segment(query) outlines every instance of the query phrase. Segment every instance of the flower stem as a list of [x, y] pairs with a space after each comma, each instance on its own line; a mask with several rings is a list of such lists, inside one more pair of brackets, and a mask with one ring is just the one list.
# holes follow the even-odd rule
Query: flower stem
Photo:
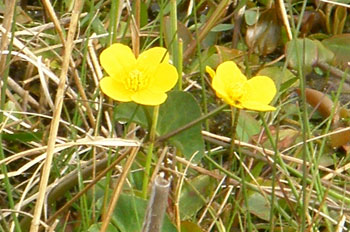
[[232, 124], [231, 143], [230, 144], [228, 160], [228, 164], [231, 166], [233, 159], [233, 152], [235, 145], [236, 129], [237, 131], [238, 120], [240, 112], [240, 110], [239, 108], [235, 108], [231, 106], [231, 110]]
[[150, 174], [152, 160], [153, 150], [154, 145], [155, 141], [156, 130], [159, 112], [159, 105], [154, 107], [152, 122], [149, 139], [150, 140], [150, 144], [148, 149], [146, 158], [145, 171], [143, 179], [143, 183], [142, 194], [143, 198], [145, 198], [147, 197], [148, 189], [148, 185]]

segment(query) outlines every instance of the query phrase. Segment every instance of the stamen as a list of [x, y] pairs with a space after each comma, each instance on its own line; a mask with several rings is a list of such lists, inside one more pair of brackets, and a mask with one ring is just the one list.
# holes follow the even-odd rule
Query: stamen
[[229, 95], [233, 102], [239, 103], [241, 99], [244, 95], [246, 91], [245, 84], [246, 83], [235, 83], [230, 89]]
[[135, 69], [130, 72], [128, 77], [125, 81], [125, 82], [127, 89], [132, 90], [130, 91], [136, 92], [143, 89], [147, 86], [148, 82], [148, 78], [141, 72], [139, 70]]

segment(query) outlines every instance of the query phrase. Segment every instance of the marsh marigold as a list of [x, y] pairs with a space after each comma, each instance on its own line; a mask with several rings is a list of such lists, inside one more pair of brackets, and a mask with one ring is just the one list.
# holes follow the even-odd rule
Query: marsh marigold
[[173, 88], [177, 82], [178, 76], [177, 70], [173, 65], [169, 64], [169, 56], [167, 51], [165, 48], [157, 47], [152, 48], [141, 53], [137, 59], [132, 51], [128, 46], [119, 43], [115, 43], [101, 52], [100, 61], [108, 76], [104, 77], [100, 82], [100, 87], [104, 94], [117, 101], [126, 102], [133, 101], [139, 104], [148, 105], [157, 105], [161, 104], [166, 100], [167, 96], [166, 92]]
[[206, 70], [212, 78], [212, 86], [218, 97], [224, 100], [228, 104], [241, 109], [246, 109], [258, 111], [271, 111], [275, 110], [275, 107], [269, 105], [276, 93], [276, 88], [272, 79], [266, 76], [256, 76], [248, 80], [233, 61], [226, 61], [218, 66], [216, 72], [208, 66], [206, 66]]

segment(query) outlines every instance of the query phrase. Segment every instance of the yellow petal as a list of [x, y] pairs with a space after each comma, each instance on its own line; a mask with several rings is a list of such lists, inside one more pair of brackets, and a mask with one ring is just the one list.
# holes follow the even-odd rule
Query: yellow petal
[[139, 68], [140, 66], [146, 68], [154, 67], [159, 64], [165, 62], [163, 63], [168, 63], [169, 61], [169, 54], [165, 48], [159, 47], [156, 47], [149, 49], [141, 53], [137, 59], [137, 64]]
[[246, 78], [241, 72], [237, 66], [233, 61], [226, 61], [218, 66], [216, 73], [212, 80], [212, 86], [215, 90], [218, 96], [222, 98], [229, 99], [230, 93], [232, 93], [232, 90], [237, 87], [240, 83], [244, 84], [246, 82]]
[[177, 82], [178, 78], [178, 74], [176, 69], [174, 66], [167, 63], [164, 63], [157, 65], [154, 74], [150, 74], [150, 78], [151, 80], [149, 85], [149, 89], [157, 91], [164, 92], [168, 91], [174, 87]]
[[110, 76], [113, 78], [125, 77], [135, 65], [136, 63], [136, 59], [131, 49], [127, 46], [119, 43], [114, 44], [102, 51], [101, 55], [100, 56], [100, 61], [102, 66], [108, 74]]
[[276, 94], [276, 88], [275, 84], [272, 79], [266, 76], [255, 76], [247, 81], [248, 88], [247, 89], [247, 93], [242, 102], [255, 102], [268, 105], [272, 100]]
[[224, 84], [228, 87], [231, 87], [233, 84], [234, 86], [236, 82], [244, 82], [247, 80], [246, 76], [242, 74], [242, 73], [235, 63], [232, 61], [227, 61], [219, 65], [216, 71], [216, 76], [220, 78]]
[[212, 77], [210, 78], [214, 78], [215, 74], [215, 72], [210, 66], [206, 66], [206, 72]]
[[223, 96], [223, 97], [218, 96], [221, 98], [228, 104], [237, 108], [241, 109], [246, 108], [242, 106], [241, 102], [232, 100], [231, 98]]
[[132, 101], [131, 96], [133, 93], [125, 88], [125, 86], [121, 83], [123, 82], [118, 81], [114, 78], [107, 76], [108, 77], [104, 77], [100, 82], [100, 87], [103, 93], [113, 99], [118, 101], [125, 102]]
[[151, 105], [153, 106], [162, 104], [166, 100], [167, 96], [168, 95], [163, 92], [160, 92], [152, 91], [149, 89], [144, 89], [146, 90], [139, 91], [135, 93], [131, 96], [131, 99], [135, 102], [139, 104], [146, 105]]
[[222, 80], [222, 79], [217, 76], [214, 76], [212, 80], [212, 86], [216, 93], [216, 94], [219, 98], [228, 99], [229, 99], [229, 93], [227, 87], [223, 81]]

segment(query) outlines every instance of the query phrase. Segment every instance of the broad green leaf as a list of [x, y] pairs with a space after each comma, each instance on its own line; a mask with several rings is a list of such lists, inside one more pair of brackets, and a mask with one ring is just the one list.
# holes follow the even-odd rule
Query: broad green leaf
[[236, 133], [238, 137], [241, 141], [248, 142], [251, 137], [256, 134], [260, 132], [261, 127], [257, 120], [250, 114], [244, 111], [241, 111], [239, 116], [238, 123], [236, 131]]
[[[181, 91], [173, 91], [169, 93], [167, 101], [161, 105], [159, 112], [159, 119], [157, 129], [158, 135], [164, 135], [170, 132], [187, 124], [201, 116], [200, 108], [198, 104], [194, 98], [190, 93]], [[186, 159], [190, 159], [194, 153], [198, 152], [192, 161], [198, 162], [204, 154], [204, 141], [201, 134], [201, 125], [200, 123], [170, 138], [169, 141], [171, 143], [181, 150], [184, 155]]]
[[180, 214], [181, 220], [186, 220], [192, 218], [200, 209], [206, 205], [206, 201], [214, 188], [213, 182], [208, 175], [201, 175], [192, 179], [185, 183], [181, 192], [179, 205], [180, 209]]
[[270, 218], [270, 204], [266, 198], [259, 193], [257, 192], [252, 192], [252, 193], [248, 195], [248, 199], [247, 203], [248, 211], [263, 220], [268, 221]]
[[[104, 26], [100, 19], [97, 16], [93, 21], [91, 25], [94, 32], [98, 35], [107, 33], [107, 31]], [[106, 46], [108, 42], [108, 38], [106, 37], [102, 37], [100, 40], [101, 43], [104, 48]]]
[[[142, 228], [146, 210], [148, 202], [145, 199], [137, 197], [134, 195], [126, 194], [122, 193], [119, 198], [113, 214], [107, 231], [115, 232], [139, 232]], [[176, 227], [172, 223], [167, 215], [165, 215], [163, 223], [162, 232], [177, 232]], [[97, 223], [90, 227], [88, 231], [91, 232], [99, 231], [102, 223]], [[102, 197], [97, 200], [97, 207], [101, 209], [103, 199]], [[104, 188], [99, 187], [98, 190], [103, 192]]]
[[334, 58], [334, 54], [331, 50], [326, 47], [318, 40], [314, 40], [312, 41], [316, 44], [318, 51], [318, 62], [327, 62], [325, 63], [331, 62]]
[[336, 35], [322, 41], [322, 44], [333, 52], [335, 56], [335, 64], [338, 65], [345, 67], [348, 67], [348, 62], [350, 62], [350, 48], [349, 44], [350, 38], [350, 33], [346, 34]]
[[[102, 224], [102, 223], [103, 222], [91, 225], [89, 229], [88, 228], [88, 232], [99, 232], [101, 228]], [[107, 231], [110, 232], [119, 232], [119, 231], [113, 224], [109, 224], [107, 228]]]
[[245, 21], [248, 26], [253, 26], [257, 21], [259, 17], [259, 12], [257, 10], [253, 10], [249, 9], [245, 11], [244, 14]]
[[[141, 231], [147, 205], [147, 201], [141, 198], [131, 195], [125, 194], [121, 194], [115, 209], [114, 214], [112, 217], [112, 223], [122, 232], [137, 232]], [[164, 218], [162, 232], [176, 232], [175, 226], [171, 223], [167, 215]]]
[[289, 41], [286, 45], [286, 54], [288, 62], [289, 67], [294, 69], [298, 69], [299, 61], [303, 65], [306, 73], [308, 73], [312, 71], [314, 65], [318, 62], [329, 62], [333, 59], [334, 55], [332, 52], [317, 41], [311, 40], [307, 38], [303, 39], [297, 39]]
[[197, 224], [190, 221], [182, 221], [181, 224], [181, 232], [203, 232], [203, 231]]
[[126, 103], [121, 103], [117, 105], [116, 110], [116, 119], [121, 121], [128, 122], [134, 122], [147, 129], [150, 128], [153, 109], [152, 107], [145, 106], [139, 105], [133, 102], [128, 102]]
[[[200, 108], [193, 96], [189, 93], [181, 91], [173, 91], [168, 93], [168, 97], [165, 103], [160, 106], [158, 122], [156, 131], [158, 136], [164, 135], [177, 129], [185, 125], [201, 116]], [[204, 153], [204, 141], [201, 134], [201, 125], [200, 123], [168, 139], [171, 144], [178, 147], [187, 159], [191, 158], [193, 154], [198, 152], [194, 159], [195, 163], [199, 161]], [[153, 109], [152, 107], [140, 106], [134, 103], [130, 102], [128, 103], [122, 103], [117, 106], [116, 113], [117, 120], [129, 121], [136, 122], [146, 129], [150, 128]]]
[[284, 69], [284, 72], [280, 67], [274, 66], [272, 67], [267, 67], [260, 70], [256, 75], [260, 75], [267, 76], [274, 80], [274, 81], [276, 84], [278, 89], [284, 90], [285, 89], [281, 89], [281, 85], [282, 85], [290, 81], [291, 81], [290, 85], [288, 87], [292, 86], [295, 87], [299, 85], [297, 81], [296, 80], [295, 75], [287, 69]]
[[300, 63], [305, 66], [305, 71], [308, 73], [312, 71], [312, 66], [316, 63], [317, 59], [317, 47], [315, 43], [314, 44], [312, 40], [305, 38], [307, 39], [296, 39], [289, 41], [286, 45], [286, 55], [289, 67], [293, 69], [298, 69], [298, 64]]
[[232, 25], [234, 24], [219, 24], [217, 25], [211, 29], [211, 32], [220, 32], [225, 31], [232, 30], [234, 26]]

